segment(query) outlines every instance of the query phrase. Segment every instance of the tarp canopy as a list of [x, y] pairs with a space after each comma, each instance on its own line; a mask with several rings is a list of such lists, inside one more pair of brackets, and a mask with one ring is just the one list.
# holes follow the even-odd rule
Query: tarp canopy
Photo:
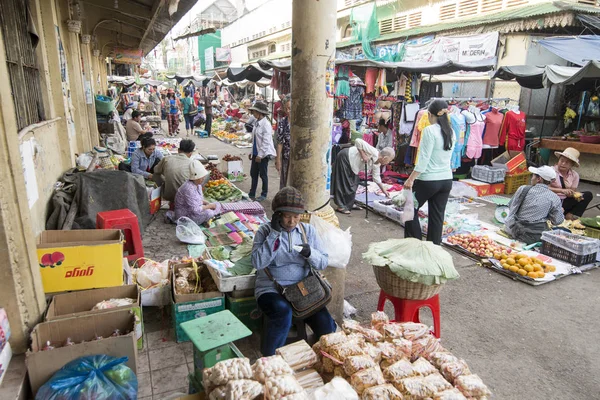
[[277, 70], [289, 73], [291, 69], [291, 60], [274, 61], [270, 60], [258, 60], [258, 65], [264, 70], [276, 69]]
[[515, 80], [523, 87], [534, 89], [546, 88], [555, 85], [565, 85], [574, 84], [582, 80], [589, 79], [600, 79], [600, 61], [591, 61], [586, 63], [583, 67], [569, 67], [553, 65], [548, 65], [544, 67], [528, 66], [509, 66], [501, 67], [493, 74], [492, 79]]
[[174, 75], [167, 75], [166, 77], [169, 79], [174, 79], [180, 84], [185, 80], [191, 79], [192, 80], [199, 82], [201, 82], [207, 79], [207, 77], [203, 75], [192, 75], [194, 74], [187, 75], [183, 75], [178, 74]]
[[227, 68], [227, 77], [230, 82], [239, 82], [244, 80], [248, 80], [253, 82], [257, 82], [264, 78], [269, 79], [269, 81], [272, 77], [272, 73], [263, 69], [257, 64], [252, 64], [244, 68]]
[[227, 78], [223, 80], [215, 79], [211, 80], [211, 82], [214, 82], [220, 85], [227, 86], [235, 86], [242, 89], [248, 86], [252, 86], [256, 85], [262, 88], [269, 86], [271, 81], [267, 78], [263, 78], [256, 82], [248, 81], [250, 80], [245, 80], [237, 82], [232, 82]]
[[582, 66], [590, 61], [600, 60], [600, 37], [593, 35], [579, 35], [581, 36], [558, 37], [547, 38], [538, 41], [539, 44], [558, 56], [576, 65]]
[[[128, 87], [136, 83], [135, 78], [130, 76], [126, 77], [118, 76], [108, 76], [108, 83], [117, 83], [122, 85]], [[141, 78], [140, 77], [139, 82], [140, 85], [150, 85], [155, 86], [164, 85], [166, 82], [156, 80]]]

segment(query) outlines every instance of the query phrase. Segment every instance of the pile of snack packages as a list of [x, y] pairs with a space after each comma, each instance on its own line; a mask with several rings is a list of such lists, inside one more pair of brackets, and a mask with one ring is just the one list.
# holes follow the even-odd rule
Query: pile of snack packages
[[[306, 342], [302, 341], [280, 348], [275, 356], [262, 358], [251, 366], [248, 359], [240, 358], [223, 361], [203, 371], [203, 384], [209, 399], [253, 399], [257, 398], [294, 400], [327, 398], [327, 393], [336, 392], [339, 399], [386, 400], [417, 400], [421, 399], [446, 400], [483, 400], [491, 397], [491, 392], [478, 376], [471, 373], [465, 361], [458, 358], [442, 347], [439, 341], [424, 324], [410, 322], [400, 323], [390, 322], [386, 314], [382, 312], [372, 313], [371, 327], [365, 327], [352, 320], [345, 320], [342, 331], [322, 336], [311, 350]], [[346, 395], [339, 397], [341, 391]]]
[[182, 295], [187, 294], [204, 293], [218, 291], [218, 289], [207, 268], [204, 264], [197, 264], [194, 262], [192, 267], [179, 268], [175, 270], [175, 282], [174, 282], [176, 294]]

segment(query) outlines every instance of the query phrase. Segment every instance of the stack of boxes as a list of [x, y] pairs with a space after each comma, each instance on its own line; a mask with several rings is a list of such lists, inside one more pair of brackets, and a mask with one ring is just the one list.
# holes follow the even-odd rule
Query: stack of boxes
[[[501, 194], [512, 194], [521, 185], [528, 174], [527, 169], [527, 165], [524, 152], [513, 153], [505, 152], [498, 157], [492, 160], [492, 166], [474, 166], [472, 172], [472, 179], [461, 179], [460, 181], [474, 188], [477, 192], [479, 197]], [[516, 182], [519, 186], [514, 187]]]

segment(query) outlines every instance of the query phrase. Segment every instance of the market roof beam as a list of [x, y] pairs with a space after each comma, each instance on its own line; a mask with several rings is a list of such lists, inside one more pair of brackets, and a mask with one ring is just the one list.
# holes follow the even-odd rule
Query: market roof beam
[[107, 10], [111, 12], [121, 14], [125, 16], [139, 20], [150, 21], [151, 17], [150, 8], [144, 5], [138, 4], [133, 5], [125, 0], [119, 0], [119, 8], [117, 9], [106, 4], [113, 4], [112, 2], [108, 2], [104, 0], [83, 0], [82, 3], [98, 9]]
[[126, 35], [139, 39], [143, 37], [144, 27], [139, 26], [115, 19], [104, 19], [106, 20], [99, 21], [93, 29], [92, 34], [96, 34], [95, 33], [97, 29], [102, 29], [119, 32]]

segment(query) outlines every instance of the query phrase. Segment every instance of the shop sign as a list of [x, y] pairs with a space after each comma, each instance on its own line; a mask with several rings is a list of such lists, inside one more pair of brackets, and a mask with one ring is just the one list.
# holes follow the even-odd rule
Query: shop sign
[[[415, 44], [407, 41], [405, 55], [403, 61], [408, 62], [435, 62], [452, 61], [461, 63], [491, 59], [495, 57], [499, 35], [497, 31], [485, 34], [455, 37], [447, 37], [441, 36], [427, 42], [420, 41]], [[397, 46], [401, 48], [402, 44]]]
[[114, 48], [114, 55], [112, 63], [119, 64], [133, 64], [140, 65], [142, 58], [142, 51], [143, 50], [139, 49]]
[[214, 65], [214, 49], [212, 46], [204, 50], [205, 62], [205, 70], [212, 70], [215, 68]]
[[231, 49], [229, 48], [216, 48], [216, 61], [219, 62], [231, 62]]

